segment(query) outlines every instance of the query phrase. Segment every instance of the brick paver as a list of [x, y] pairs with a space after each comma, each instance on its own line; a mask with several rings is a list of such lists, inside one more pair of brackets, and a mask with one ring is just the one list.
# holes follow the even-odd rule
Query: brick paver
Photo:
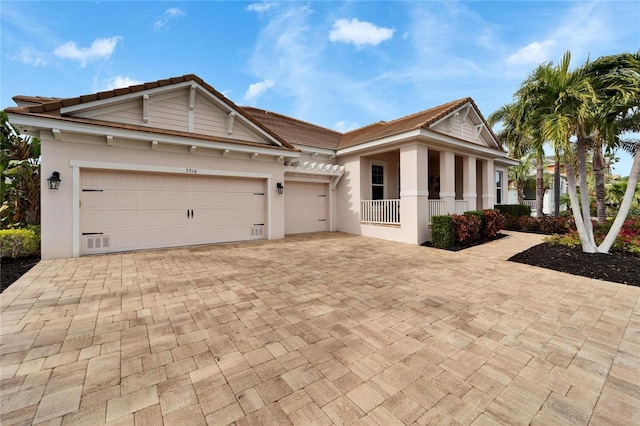
[[299, 235], [278, 240], [42, 261], [0, 296], [0, 422], [4, 425], [37, 423], [58, 424], [276, 424], [425, 424], [640, 424], [640, 288], [583, 278], [508, 262], [506, 258], [539, 242], [540, 236], [512, 233], [506, 238], [457, 253], [337, 233]]

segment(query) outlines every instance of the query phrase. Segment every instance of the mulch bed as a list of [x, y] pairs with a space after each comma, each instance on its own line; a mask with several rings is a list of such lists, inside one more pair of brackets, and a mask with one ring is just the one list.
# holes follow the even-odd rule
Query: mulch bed
[[531, 265], [576, 275], [640, 287], [640, 258], [629, 254], [616, 252], [608, 254], [594, 254], [584, 253], [581, 248], [572, 248], [542, 243], [513, 256], [509, 260], [515, 262]]
[[29, 256], [31, 257], [11, 258], [0, 258], [0, 292], [2, 292], [24, 274], [28, 271], [40, 261], [40, 256]]

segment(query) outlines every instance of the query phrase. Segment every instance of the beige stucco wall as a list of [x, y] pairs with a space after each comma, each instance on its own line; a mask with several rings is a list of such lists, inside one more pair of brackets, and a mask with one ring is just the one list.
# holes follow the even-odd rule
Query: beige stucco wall
[[[187, 147], [165, 147], [152, 150], [150, 142], [130, 142], [128, 147], [106, 145], [105, 138], [62, 134], [62, 139], [56, 140], [51, 132], [41, 131], [39, 136], [42, 142], [42, 194], [41, 200], [42, 212], [42, 259], [73, 257], [74, 224], [73, 219], [73, 210], [74, 191], [80, 191], [80, 184], [79, 180], [82, 170], [74, 174], [74, 168], [69, 165], [71, 161], [86, 161], [106, 163], [129, 166], [134, 170], [136, 165], [196, 169], [203, 173], [219, 171], [236, 172], [240, 176], [244, 173], [271, 175], [272, 188], [268, 190], [271, 206], [270, 218], [271, 230], [271, 238], [284, 238], [284, 196], [276, 194], [275, 183], [284, 181], [284, 165], [267, 156], [253, 160], [249, 160], [249, 154], [231, 154], [226, 157], [215, 155], [213, 150], [206, 155], [198, 154], [190, 154]], [[48, 190], [46, 178], [54, 171], [60, 172], [62, 181], [58, 191]]]

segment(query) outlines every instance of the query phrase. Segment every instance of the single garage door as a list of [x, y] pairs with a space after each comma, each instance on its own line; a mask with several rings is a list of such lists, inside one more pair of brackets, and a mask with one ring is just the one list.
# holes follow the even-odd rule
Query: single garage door
[[81, 228], [83, 253], [113, 252], [259, 239], [263, 239], [265, 216], [265, 180], [224, 177], [86, 170], [82, 171], [81, 218]]
[[328, 184], [324, 183], [285, 181], [285, 234], [291, 234], [328, 231], [329, 221], [327, 220], [328, 210], [328, 196], [327, 192]]

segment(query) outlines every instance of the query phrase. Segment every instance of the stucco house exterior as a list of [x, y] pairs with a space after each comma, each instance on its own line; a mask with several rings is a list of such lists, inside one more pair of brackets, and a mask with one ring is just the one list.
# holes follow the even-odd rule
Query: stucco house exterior
[[[507, 199], [507, 167], [516, 163], [503, 151], [475, 103], [468, 97], [388, 122], [379, 122], [344, 134], [270, 111], [238, 106], [194, 74], [74, 98], [14, 97], [17, 106], [5, 109], [11, 122], [25, 133], [42, 139], [42, 258], [62, 258], [92, 254], [226, 242], [282, 238], [289, 234], [324, 231], [338, 231], [416, 244], [430, 239], [430, 216], [491, 207]], [[56, 171], [61, 181], [57, 190], [47, 188], [47, 179]]]

